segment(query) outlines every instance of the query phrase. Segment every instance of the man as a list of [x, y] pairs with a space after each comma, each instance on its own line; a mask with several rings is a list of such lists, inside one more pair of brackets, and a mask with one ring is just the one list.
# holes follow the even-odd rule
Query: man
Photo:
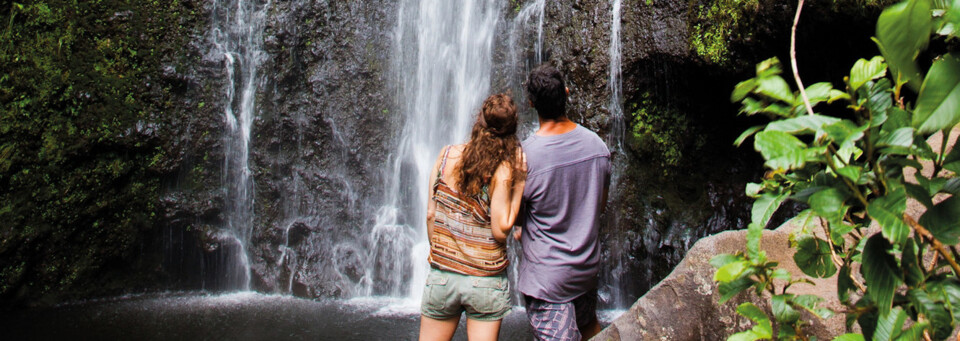
[[524, 295], [528, 318], [538, 340], [574, 340], [587, 339], [600, 332], [600, 327], [596, 315], [598, 266], [600, 255], [598, 236], [601, 212], [604, 206], [610, 179], [610, 154], [604, 142], [593, 132], [571, 121], [566, 115], [567, 90], [559, 70], [548, 65], [541, 65], [531, 72], [527, 81], [527, 94], [538, 115], [540, 126], [537, 132], [522, 143], [528, 170], [523, 196], [521, 243], [523, 247], [523, 259], [519, 266], [518, 290]]

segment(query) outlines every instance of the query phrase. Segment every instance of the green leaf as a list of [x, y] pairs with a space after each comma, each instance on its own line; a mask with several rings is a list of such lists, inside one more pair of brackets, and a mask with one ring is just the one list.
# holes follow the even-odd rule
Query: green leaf
[[[722, 282], [718, 284], [718, 292], [721, 296], [718, 303], [723, 304], [741, 292], [753, 286], [756, 282], [749, 277], [744, 275], [734, 281], [723, 283]], [[751, 273], [753, 272], [749, 269], [744, 274]]]
[[889, 314], [892, 304], [895, 291], [902, 281], [898, 269], [896, 258], [888, 253], [892, 246], [882, 235], [874, 235], [868, 239], [863, 251], [861, 272], [866, 282], [867, 290], [867, 294], [876, 305], [881, 316]]
[[900, 335], [904, 322], [906, 321], [907, 315], [900, 307], [897, 307], [885, 312], [881, 312], [876, 328], [873, 339], [875, 341], [888, 341], [895, 340], [896, 337]]
[[946, 129], [950, 129], [960, 122], [960, 58], [953, 54], [948, 54], [933, 63], [918, 96], [912, 124], [921, 134], [927, 134]]
[[759, 339], [767, 339], [772, 338], [772, 323], [764, 312], [752, 303], [746, 302], [737, 307], [737, 312], [742, 316], [746, 317], [755, 323], [755, 326], [750, 330], [738, 333], [731, 336], [726, 340], [731, 341], [751, 341]]
[[828, 103], [832, 103], [838, 100], [844, 99], [845, 100], [849, 100], [851, 99], [850, 95], [845, 92], [838, 90], [834, 89], [830, 91], [828, 100], [827, 101]]
[[858, 166], [847, 166], [837, 170], [837, 173], [846, 178], [851, 180], [853, 183], [857, 183], [861, 176], [862, 168]]
[[798, 339], [796, 333], [796, 331], [788, 326], [784, 326], [780, 328], [779, 327], [777, 338], [779, 340], [796, 340]]
[[752, 260], [756, 260], [760, 253], [760, 241], [762, 238], [762, 231], [766, 226], [772, 216], [788, 196], [786, 195], [764, 194], [754, 202], [751, 212], [751, 224], [748, 225], [747, 248], [747, 255]]
[[922, 289], [912, 289], [908, 291], [907, 296], [911, 303], [918, 313], [922, 314], [931, 322], [933, 335], [933, 339], [944, 339], [950, 335], [952, 331], [952, 317], [945, 307], [944, 302], [934, 300], [928, 292]]
[[890, 193], [886, 196], [874, 199], [869, 205], [867, 210], [870, 217], [876, 220], [881, 226], [883, 236], [895, 245], [899, 245], [905, 242], [911, 230], [902, 219], [902, 215], [906, 207], [905, 191], [895, 191]]
[[850, 140], [856, 141], [862, 138], [864, 131], [869, 127], [865, 126], [859, 127], [853, 122], [849, 120], [838, 120], [838, 121], [828, 125], [823, 126], [823, 129], [832, 140], [839, 144], [845, 141]]
[[780, 295], [776, 295], [771, 298], [771, 306], [774, 317], [778, 322], [790, 324], [794, 323], [800, 319], [800, 312], [796, 311], [790, 304], [790, 300], [793, 298], [793, 294], [782, 294]]
[[923, 205], [928, 209], [933, 206], [932, 198], [925, 187], [916, 184], [908, 183], [904, 183], [906, 190], [907, 194], [911, 197], [915, 199]]
[[732, 103], [740, 102], [757, 87], [757, 80], [752, 78], [741, 82], [737, 84], [732, 94], [730, 99]]
[[885, 113], [893, 104], [890, 81], [888, 79], [884, 78], [872, 84], [869, 90], [867, 105], [871, 113]]
[[717, 269], [721, 268], [726, 265], [738, 261], [744, 261], [745, 259], [741, 256], [736, 255], [732, 254], [720, 254], [711, 258], [709, 262], [713, 267]]
[[901, 269], [905, 283], [911, 287], [915, 287], [924, 282], [925, 278], [917, 255], [918, 251], [918, 247], [913, 238], [909, 238], [905, 244], [902, 251], [901, 262]]
[[[829, 82], [821, 82], [808, 86], [805, 90], [811, 107], [816, 107], [816, 105], [822, 102], [831, 100], [836, 93]], [[800, 115], [806, 112], [806, 104], [802, 102], [799, 98], [795, 98], [797, 102], [794, 111], [794, 115]]]
[[798, 135], [813, 134], [820, 130], [826, 125], [831, 125], [841, 121], [840, 119], [828, 116], [818, 115], [806, 115], [788, 119], [784, 119], [772, 122], [765, 127], [765, 131], [779, 131], [794, 135]]
[[759, 151], [766, 160], [766, 165], [774, 170], [779, 169], [788, 170], [804, 166], [806, 156], [804, 150], [807, 145], [792, 135], [778, 131], [764, 131], [756, 134], [754, 146], [756, 150]]
[[924, 213], [919, 220], [920, 225], [925, 227], [939, 241], [944, 244], [951, 245], [956, 245], [960, 239], [960, 197], [952, 196], [951, 197], [935, 205]]
[[788, 271], [784, 269], [776, 269], [776, 270], [772, 272], [770, 276], [772, 279], [776, 279], [785, 281], [789, 282], [792, 278], [792, 274]]
[[949, 194], [954, 195], [960, 195], [960, 178], [951, 178], [946, 181], [940, 191], [940, 192]]
[[824, 319], [832, 317], [835, 313], [829, 309], [820, 307], [819, 304], [825, 300], [817, 295], [807, 295], [797, 295], [792, 301], [796, 306], [802, 308], [819, 317]]
[[895, 78], [907, 81], [914, 90], [918, 90], [923, 81], [915, 61], [918, 52], [925, 49], [929, 40], [931, 28], [931, 8], [929, 0], [910, 0], [886, 8], [878, 19], [876, 33], [876, 40], [883, 55]]
[[870, 60], [860, 59], [855, 63], [850, 72], [850, 77], [849, 82], [852, 90], [855, 91], [868, 81], [869, 81], [886, 76], [886, 65], [882, 56], [875, 56]]
[[763, 185], [762, 184], [754, 183], [748, 183], [745, 187], [745, 194], [749, 197], [754, 198], [758, 198], [760, 197], [760, 193], [763, 189]]
[[856, 289], [856, 288], [851, 276], [851, 270], [848, 264], [846, 264], [840, 268], [838, 276], [837, 283], [838, 297], [841, 302], [845, 303], [849, 301], [849, 292]]
[[756, 91], [761, 94], [766, 96], [792, 105], [794, 103], [795, 99], [789, 86], [783, 78], [779, 76], [772, 76], [758, 79], [757, 89]]
[[791, 116], [790, 112], [790, 108], [784, 105], [777, 103], [773, 103], [763, 108], [759, 112], [783, 117], [787, 117]]
[[745, 98], [742, 102], [742, 107], [739, 113], [747, 114], [747, 116], [756, 114], [760, 112], [764, 109], [765, 104], [762, 102], [752, 98]]
[[849, 334], [844, 334], [836, 337], [831, 341], [865, 341], [864, 336], [861, 334], [847, 333]]
[[935, 300], [942, 303], [950, 314], [952, 315], [954, 320], [960, 319], [960, 282], [958, 282], [956, 278], [948, 278], [946, 279], [940, 279], [926, 282], [926, 289]]
[[921, 341], [925, 340], [923, 336], [923, 332], [929, 327], [929, 322], [925, 321], [913, 324], [910, 328], [902, 331], [896, 338], [897, 341]]
[[909, 127], [900, 128], [888, 134], [881, 134], [882, 137], [878, 140], [877, 145], [879, 147], [898, 147], [909, 148], [913, 146], [913, 137], [914, 129]]
[[879, 320], [879, 314], [875, 308], [874, 310], [874, 303], [868, 295], [865, 295], [856, 302], [855, 306], [859, 311], [853, 314], [848, 315], [847, 322], [848, 327], [851, 326], [854, 319], [858, 325], [859, 324], [864, 335], [869, 340], [875, 340], [875, 334]]
[[844, 206], [846, 196], [838, 190], [834, 188], [827, 188], [810, 196], [807, 202], [816, 214], [824, 218], [829, 222], [831, 226], [835, 226], [842, 225], [842, 220], [848, 208]]
[[757, 78], [763, 78], [772, 76], [779, 75], [782, 71], [780, 67], [780, 62], [777, 57], [772, 57], [757, 64], [756, 69], [756, 74]]
[[812, 237], [804, 237], [798, 241], [797, 250], [793, 257], [796, 264], [804, 274], [817, 278], [826, 278], [831, 276], [836, 273], [836, 266], [832, 259], [831, 251], [828, 243], [818, 238]]
[[749, 128], [746, 130], [739, 136], [737, 138], [734, 142], [734, 145], [738, 147], [748, 138], [754, 134], [758, 131], [765, 128], [766, 127], [762, 125], [760, 126], [756, 126]]
[[888, 119], [883, 123], [881, 131], [887, 133], [891, 132], [904, 127], [910, 127], [911, 119], [911, 114], [897, 107], [892, 107], [887, 110]]
[[719, 268], [716, 272], [714, 277], [714, 281], [723, 283], [730, 282], [740, 277], [749, 266], [749, 262], [745, 261], [735, 261], [727, 264]]
[[845, 163], [849, 163], [852, 157], [858, 157], [863, 152], [856, 146], [856, 142], [863, 138], [865, 130], [869, 128], [869, 125], [859, 126], [848, 120], [843, 120], [833, 124], [824, 126], [823, 129], [827, 134], [827, 136], [840, 146], [836, 154], [837, 157]]
[[816, 106], [816, 102], [817, 103], [830, 99], [831, 95], [832, 85], [828, 82], [820, 82], [811, 85], [805, 88], [808, 98], [810, 101], [812, 106]]

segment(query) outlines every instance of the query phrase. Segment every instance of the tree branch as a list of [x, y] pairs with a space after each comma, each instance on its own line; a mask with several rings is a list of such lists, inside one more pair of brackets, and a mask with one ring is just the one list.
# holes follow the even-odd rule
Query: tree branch
[[942, 243], [937, 240], [929, 231], [917, 222], [908, 214], [904, 214], [903, 217], [905, 222], [926, 238], [929, 239], [932, 246], [950, 265], [955, 275], [960, 276], [960, 266]]
[[814, 115], [810, 102], [798, 72], [796, 53], [796, 32], [804, 1], [805, 0], [799, 0], [797, 9], [792, 28], [790, 50], [791, 64], [794, 77], [809, 115]]

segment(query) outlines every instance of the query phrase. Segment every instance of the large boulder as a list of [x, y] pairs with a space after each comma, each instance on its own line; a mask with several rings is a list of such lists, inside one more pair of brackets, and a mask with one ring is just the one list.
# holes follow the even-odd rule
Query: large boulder
[[[663, 280], [642, 297], [626, 312], [618, 318], [593, 340], [723, 340], [731, 334], [748, 329], [752, 326], [752, 322], [736, 313], [736, 307], [743, 302], [751, 302], [764, 309], [770, 317], [769, 297], [760, 297], [752, 291], [746, 291], [723, 304], [719, 304], [720, 296], [713, 278], [715, 270], [708, 262], [712, 257], [719, 254], [745, 251], [746, 239], [746, 229], [720, 233], [700, 240], [693, 246], [680, 264]], [[764, 231], [761, 244], [770, 261], [778, 262], [780, 268], [787, 270], [796, 278], [802, 277], [810, 279], [813, 284], [795, 284], [789, 289], [792, 294], [813, 294], [824, 298], [824, 306], [838, 312], [841, 307], [837, 295], [836, 276], [822, 279], [810, 278], [802, 273], [793, 260], [795, 250], [789, 246], [789, 235], [798, 228], [788, 222], [777, 229]], [[845, 332], [845, 315], [839, 314], [823, 320], [806, 313], [803, 318], [808, 323], [806, 331], [822, 340], [828, 340]], [[906, 213], [916, 218], [921, 217], [926, 208], [911, 198], [908, 202]], [[926, 140], [934, 150], [940, 150], [943, 138], [941, 133], [936, 133]], [[907, 168], [904, 173], [908, 182], [915, 183], [915, 169]], [[933, 172], [933, 165], [929, 162], [923, 162], [923, 175], [930, 176]], [[879, 233], [879, 227], [875, 224], [867, 230], [867, 234]], [[960, 128], [954, 128], [949, 136], [960, 136]], [[952, 149], [957, 140], [950, 140], [946, 149]], [[958, 326], [950, 339], [956, 339], [960, 328]], [[933, 198], [938, 201], [945, 199], [943, 194]]]
[[[653, 288], [593, 340], [722, 340], [735, 332], [750, 329], [752, 322], [736, 313], [737, 306], [745, 302], [751, 302], [771, 313], [767, 297], [759, 297], [752, 291], [745, 291], [723, 304], [719, 304], [720, 295], [713, 277], [715, 270], [708, 261], [717, 254], [744, 251], [746, 243], [746, 230], [724, 232], [699, 240], [670, 275]], [[793, 256], [795, 250], [789, 247], [789, 224], [779, 229], [764, 231], [761, 244], [770, 261], [780, 262], [780, 267], [789, 271], [796, 277], [805, 276], [794, 263]], [[814, 285], [796, 284], [791, 287], [791, 292], [797, 294], [816, 294], [827, 299], [825, 303], [830, 308], [840, 308], [837, 302], [835, 278], [819, 279], [810, 278]], [[826, 320], [822, 320], [807, 314], [803, 318], [808, 324], [807, 331], [821, 339], [844, 333], [844, 319], [841, 314]]]

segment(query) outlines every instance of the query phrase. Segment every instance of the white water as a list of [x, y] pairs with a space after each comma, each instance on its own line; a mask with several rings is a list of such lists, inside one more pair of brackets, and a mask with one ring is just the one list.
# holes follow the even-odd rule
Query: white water
[[[379, 287], [373, 287], [372, 295], [405, 296], [415, 303], [419, 301], [428, 268], [426, 258], [428, 247], [425, 224], [428, 185], [433, 176], [430, 172], [443, 146], [465, 142], [480, 105], [490, 91], [493, 41], [503, 1], [491, 0], [405, 0], [401, 3], [396, 32], [396, 49], [394, 65], [398, 73], [398, 97], [403, 123], [392, 159], [392, 166], [387, 175], [386, 205], [379, 210], [373, 235], [374, 240], [370, 266]], [[378, 271], [374, 268], [386, 269], [395, 271]]]
[[[612, 0], [611, 7], [610, 45], [608, 50], [609, 60], [609, 67], [608, 90], [610, 94], [610, 100], [608, 104], [609, 116], [609, 132], [607, 136], [607, 143], [613, 156], [614, 171], [611, 180], [611, 187], [608, 206], [615, 207], [620, 200], [619, 179], [624, 170], [624, 162], [621, 155], [624, 153], [623, 142], [625, 126], [623, 108], [621, 71], [622, 73], [621, 56], [621, 0]], [[607, 231], [608, 237], [604, 239], [604, 243], [610, 256], [609, 267], [604, 275], [605, 284], [601, 290], [601, 297], [611, 306], [617, 308], [626, 308], [632, 303], [628, 301], [627, 294], [630, 279], [624, 278], [627, 273], [627, 268], [631, 261], [629, 257], [629, 249], [624, 244], [624, 233], [618, 212], [614, 210], [608, 210]]]
[[[509, 39], [509, 45], [514, 66], [520, 65], [519, 60], [520, 56], [516, 49], [520, 44], [519, 42], [532, 24], [531, 21], [536, 19], [536, 37], [534, 43], [534, 55], [533, 66], [538, 65], [543, 62], [543, 28], [546, 0], [536, 0], [529, 3], [520, 10], [513, 22]], [[522, 74], [518, 76], [526, 76]]]
[[253, 182], [249, 165], [251, 132], [256, 112], [256, 92], [262, 80], [256, 71], [265, 57], [262, 47], [263, 25], [266, 21], [266, 9], [270, 7], [270, 1], [230, 0], [218, 0], [213, 2], [212, 28], [208, 38], [213, 46], [207, 57], [217, 61], [222, 61], [227, 78], [224, 90], [224, 119], [226, 126], [224, 137], [224, 160], [223, 175], [226, 203], [225, 208], [226, 224], [220, 234], [221, 250], [230, 250], [231, 254], [223, 255], [219, 270], [225, 274], [223, 289], [250, 290], [250, 263], [246, 251], [253, 228], [253, 204], [255, 196]]
[[612, 0], [612, 15], [609, 54], [609, 76], [608, 87], [611, 94], [609, 108], [611, 124], [610, 132], [608, 139], [613, 143], [612, 146], [618, 152], [622, 150], [622, 145], [624, 125], [621, 72], [622, 72], [621, 59], [621, 43], [620, 39], [621, 21], [621, 0]]

